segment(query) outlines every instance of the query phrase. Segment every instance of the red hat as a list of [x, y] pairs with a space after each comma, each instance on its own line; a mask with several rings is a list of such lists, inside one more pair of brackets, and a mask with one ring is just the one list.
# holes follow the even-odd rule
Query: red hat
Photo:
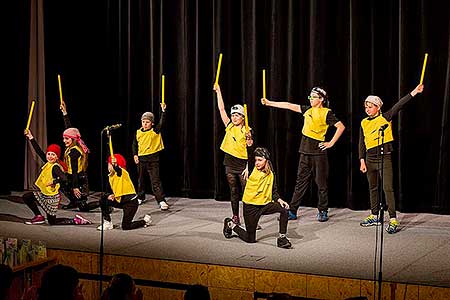
[[[126, 168], [126, 161], [124, 157], [120, 154], [114, 154], [115, 160], [116, 158], [117, 165], [124, 169]], [[112, 158], [110, 155], [108, 158], [108, 163], [112, 163]]]
[[59, 145], [55, 144], [52, 144], [48, 146], [46, 152], [52, 152], [56, 154], [59, 159], [61, 155], [61, 147]]

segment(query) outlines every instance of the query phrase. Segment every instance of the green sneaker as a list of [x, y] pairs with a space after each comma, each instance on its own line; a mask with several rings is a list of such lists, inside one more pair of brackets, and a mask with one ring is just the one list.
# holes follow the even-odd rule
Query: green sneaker
[[391, 219], [388, 226], [387, 225], [386, 230], [389, 234], [393, 234], [398, 232], [399, 231], [398, 226], [399, 226], [399, 222], [395, 219]]
[[381, 224], [377, 216], [371, 214], [361, 222], [360, 223], [361, 226], [366, 227], [373, 226], [377, 226], [381, 225]]

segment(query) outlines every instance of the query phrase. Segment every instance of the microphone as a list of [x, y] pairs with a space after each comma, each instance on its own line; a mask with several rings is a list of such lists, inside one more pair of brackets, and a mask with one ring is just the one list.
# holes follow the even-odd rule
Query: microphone
[[384, 131], [389, 125], [390, 124], [385, 124], [381, 126], [380, 125], [379, 131]]
[[121, 127], [123, 125], [120, 123], [116, 124], [107, 126], [104, 128], [103, 128], [102, 132], [105, 131], [109, 131], [117, 129]]

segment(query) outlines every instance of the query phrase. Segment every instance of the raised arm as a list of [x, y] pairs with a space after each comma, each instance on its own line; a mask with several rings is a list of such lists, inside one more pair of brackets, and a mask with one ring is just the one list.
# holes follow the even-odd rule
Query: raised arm
[[266, 106], [274, 107], [278, 108], [287, 109], [295, 112], [302, 113], [300, 105], [291, 103], [289, 102], [283, 102], [271, 101], [265, 98], [261, 98], [261, 103]]
[[218, 107], [222, 121], [226, 127], [229, 123], [231, 121], [226, 112], [223, 99], [220, 88], [219, 84], [215, 84], [214, 87], [214, 91], [216, 92], [217, 96], [217, 101]]
[[61, 101], [60, 109], [63, 115], [64, 122], [65, 126], [66, 129], [72, 127], [69, 116], [68, 115], [66, 105], [64, 101], [62, 103]]
[[36, 153], [40, 158], [43, 162], [46, 162], [46, 155], [40, 147], [39, 145], [34, 138], [34, 137], [32, 134], [31, 130], [25, 130], [24, 135], [27, 137], [31, 144], [33, 148]]
[[165, 103], [161, 103], [161, 111], [159, 123], [157, 125], [154, 130], [156, 133], [160, 133], [163, 125], [165, 121], [165, 115], [166, 105]]
[[391, 121], [393, 117], [397, 115], [402, 108], [414, 97], [419, 93], [423, 93], [424, 86], [423, 84], [419, 84], [415, 89], [402, 98], [389, 110], [385, 113], [383, 115], [386, 119], [387, 121]]

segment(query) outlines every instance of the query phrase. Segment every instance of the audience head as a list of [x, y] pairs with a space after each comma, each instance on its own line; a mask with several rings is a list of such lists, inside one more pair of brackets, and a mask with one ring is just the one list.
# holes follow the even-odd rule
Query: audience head
[[210, 296], [209, 291], [207, 287], [202, 285], [191, 285], [186, 291], [184, 296], [184, 300], [210, 300]]
[[73, 268], [69, 266], [59, 264], [51, 267], [45, 272], [42, 278], [41, 285], [39, 289], [39, 295], [38, 300], [58, 300], [62, 299], [73, 300], [77, 299], [81, 291], [79, 287], [79, 275], [77, 271]]

